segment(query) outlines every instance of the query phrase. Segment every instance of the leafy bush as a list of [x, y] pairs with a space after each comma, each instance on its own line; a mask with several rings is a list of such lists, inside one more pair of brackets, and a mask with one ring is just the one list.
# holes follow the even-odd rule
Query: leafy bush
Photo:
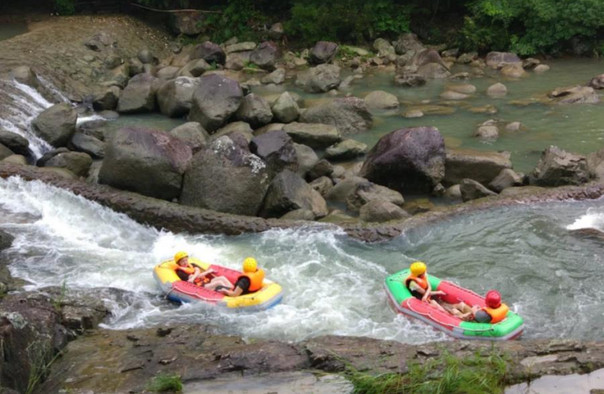
[[222, 13], [208, 14], [205, 24], [207, 29], [210, 33], [213, 41], [222, 42], [232, 37], [236, 37], [240, 40], [254, 40], [258, 39], [259, 33], [263, 28], [268, 19], [257, 7], [258, 1], [250, 0], [228, 0], [228, 5], [222, 9]]
[[75, 0], [55, 0], [55, 9], [58, 13], [60, 15], [73, 15], [75, 12]]

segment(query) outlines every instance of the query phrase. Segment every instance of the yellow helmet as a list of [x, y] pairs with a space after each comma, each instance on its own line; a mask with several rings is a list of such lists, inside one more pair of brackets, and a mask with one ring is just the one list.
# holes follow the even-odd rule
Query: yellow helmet
[[174, 257], [174, 262], [177, 263], [183, 258], [188, 257], [188, 256], [187, 252], [181, 251], [180, 251], [176, 253]]
[[246, 272], [255, 272], [257, 269], [257, 262], [254, 258], [250, 257], [247, 257], [243, 262], [243, 271]]
[[419, 276], [425, 273], [426, 271], [426, 264], [420, 261], [415, 261], [417, 262], [412, 263], [410, 267], [411, 273], [415, 276]]

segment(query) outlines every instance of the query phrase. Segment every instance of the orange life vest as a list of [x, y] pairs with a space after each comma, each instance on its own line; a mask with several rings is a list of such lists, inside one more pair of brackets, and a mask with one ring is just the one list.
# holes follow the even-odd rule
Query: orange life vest
[[486, 307], [482, 309], [487, 313], [488, 313], [491, 318], [491, 322], [489, 323], [493, 324], [497, 323], [505, 319], [509, 309], [507, 305], [503, 303], [501, 303], [501, 305], [497, 308], [492, 308]]
[[189, 275], [193, 274], [195, 271], [195, 267], [190, 264], [186, 265], [188, 266], [182, 266], [178, 265], [176, 269], [176, 270], [181, 271]]
[[[199, 268], [189, 263], [188, 265], [183, 267], [183, 266], [178, 265], [176, 268], [177, 271], [181, 271], [188, 275], [190, 275], [194, 274], [195, 270], [195, 268]], [[194, 283], [198, 285], [202, 286], [210, 282], [212, 274], [210, 274], [203, 277], [199, 277], [195, 279]]]
[[248, 291], [250, 292], [254, 292], [262, 288], [263, 282], [263, 281], [265, 274], [263, 270], [262, 269], [258, 269], [254, 272], [250, 273], [244, 273], [240, 276], [247, 277], [250, 281], [250, 285]]
[[428, 289], [428, 285], [427, 278], [423, 278], [412, 275], [410, 275], [406, 278], [405, 283], [406, 287], [409, 288], [409, 285], [412, 280], [414, 282], [418, 285], [423, 289], [426, 290]]

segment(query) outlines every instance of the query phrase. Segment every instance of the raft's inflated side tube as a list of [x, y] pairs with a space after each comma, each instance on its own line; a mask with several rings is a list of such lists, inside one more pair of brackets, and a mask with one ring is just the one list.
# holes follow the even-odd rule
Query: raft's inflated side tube
[[[506, 318], [496, 324], [472, 322], [467, 322], [449, 314], [441, 311], [424, 302], [412, 296], [405, 284], [405, 280], [411, 272], [407, 269], [388, 276], [385, 281], [385, 290], [388, 296], [389, 302], [395, 311], [421, 320], [437, 328], [454, 337], [464, 339], [507, 340], [516, 338], [520, 336], [524, 327], [522, 318], [512, 311], [508, 311]], [[433, 290], [442, 290], [447, 294], [445, 301], [454, 303], [462, 301], [469, 305], [485, 306], [484, 298], [470, 290], [465, 289], [450, 282], [442, 280], [430, 274], [428, 276], [430, 284]]]
[[[154, 268], [154, 276], [159, 286], [169, 299], [178, 302], [205, 302], [229, 309], [264, 310], [269, 308], [279, 303], [282, 299], [282, 290], [281, 286], [265, 278], [262, 288], [256, 292], [234, 297], [225, 296], [224, 294], [207, 289], [185, 281], [180, 280], [176, 272], [177, 264], [172, 260], [168, 260], [161, 263]], [[199, 266], [205, 270], [211, 268], [215, 271], [217, 276], [226, 276], [233, 284], [242, 274], [241, 272], [224, 267], [203, 262], [194, 258], [189, 258], [190, 262]]]

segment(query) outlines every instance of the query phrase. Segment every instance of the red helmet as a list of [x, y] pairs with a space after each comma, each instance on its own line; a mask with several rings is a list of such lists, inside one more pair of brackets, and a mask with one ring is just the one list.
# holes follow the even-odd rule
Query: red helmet
[[486, 293], [485, 302], [487, 307], [492, 308], [498, 308], [501, 304], [501, 296], [499, 292], [495, 290], [491, 290]]

